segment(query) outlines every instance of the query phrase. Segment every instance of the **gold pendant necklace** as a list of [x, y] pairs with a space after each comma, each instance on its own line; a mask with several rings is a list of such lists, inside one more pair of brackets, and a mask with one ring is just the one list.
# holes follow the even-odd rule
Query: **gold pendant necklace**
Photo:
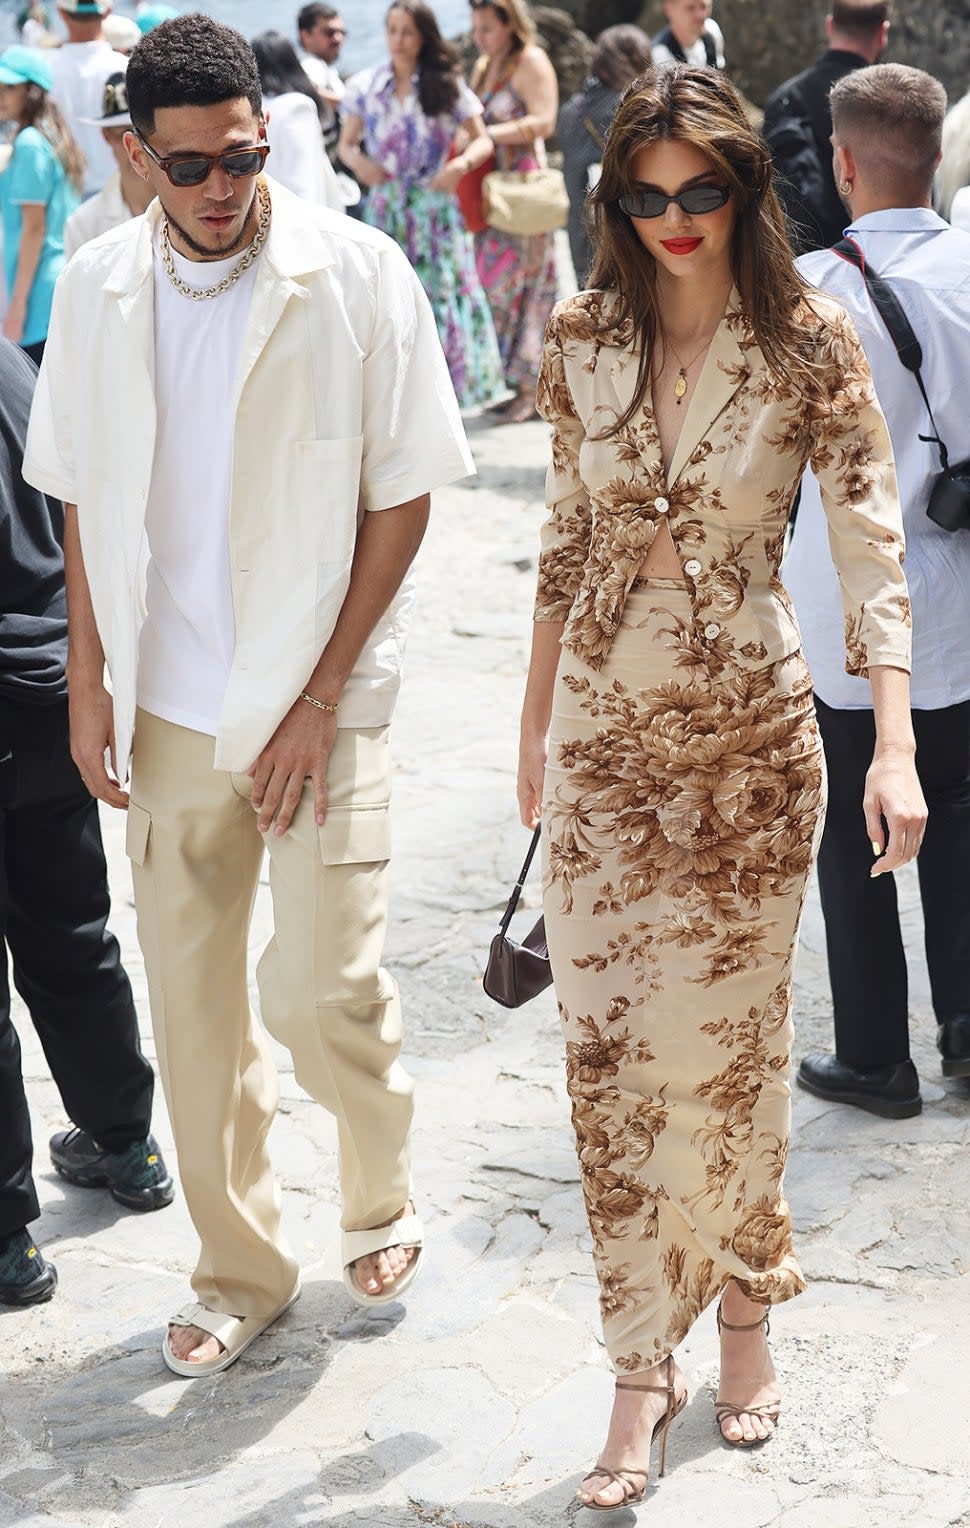
[[709, 346], [713, 338], [716, 329], [707, 338], [691, 360], [685, 364], [667, 335], [663, 333], [663, 341], [670, 349], [679, 367], [673, 390], [677, 406], [681, 406], [688, 387], [688, 373], [690, 369]]
[[271, 206], [269, 193], [264, 184], [257, 185], [259, 209], [256, 232], [252, 241], [240, 260], [222, 280], [211, 287], [195, 288], [190, 286], [180, 278], [175, 266], [171, 245], [168, 219], [164, 217], [161, 234], [161, 254], [163, 266], [171, 283], [179, 293], [195, 301], [203, 301], [217, 297], [233, 287], [258, 256], [265, 242], [271, 218]]

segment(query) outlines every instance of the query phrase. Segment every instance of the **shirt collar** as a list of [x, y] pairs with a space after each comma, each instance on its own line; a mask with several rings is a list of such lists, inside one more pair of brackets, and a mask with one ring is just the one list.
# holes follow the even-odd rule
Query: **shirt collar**
[[[286, 189], [269, 179], [272, 208], [272, 217], [263, 255], [265, 263], [280, 277], [290, 280], [331, 265], [334, 258], [331, 240], [323, 226], [318, 226], [315, 217], [307, 218], [301, 215], [302, 200]], [[121, 243], [118, 259], [105, 280], [105, 290], [130, 300], [151, 274], [153, 267], [153, 240], [163, 214], [159, 201], [155, 198], [150, 205], [144, 218], [131, 220], [131, 237]]]
[[855, 220], [846, 230], [847, 234], [870, 231], [883, 232], [943, 232], [951, 226], [930, 208], [897, 208], [880, 210], [865, 215]]
[[[374, 77], [374, 89], [380, 95], [386, 94], [389, 88], [393, 88], [395, 76], [391, 62], [387, 62], [377, 67]], [[412, 74], [411, 81], [412, 86], [416, 88], [419, 82], [419, 74], [417, 70]]]

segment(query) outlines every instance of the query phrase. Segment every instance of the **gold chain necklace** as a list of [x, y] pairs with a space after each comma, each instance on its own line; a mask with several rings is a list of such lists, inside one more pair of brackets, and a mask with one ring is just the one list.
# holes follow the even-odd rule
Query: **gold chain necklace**
[[255, 235], [250, 245], [239, 261], [221, 281], [211, 287], [195, 288], [190, 286], [180, 278], [175, 267], [171, 245], [168, 219], [164, 217], [161, 235], [161, 255], [164, 268], [173, 287], [181, 294], [195, 301], [203, 301], [217, 297], [233, 287], [258, 256], [265, 242], [271, 218], [271, 207], [269, 193], [265, 186], [259, 185], [257, 191], [260, 207]]
[[690, 361], [685, 364], [667, 335], [663, 333], [664, 344], [669, 347], [679, 365], [679, 370], [674, 385], [674, 393], [677, 405], [681, 406], [688, 387], [687, 373], [701, 355], [709, 346], [716, 332], [716, 328], [709, 335]]

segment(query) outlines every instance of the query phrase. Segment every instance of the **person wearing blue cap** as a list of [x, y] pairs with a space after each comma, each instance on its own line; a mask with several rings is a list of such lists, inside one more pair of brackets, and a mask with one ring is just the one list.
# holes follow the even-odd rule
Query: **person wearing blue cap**
[[136, 17], [136, 24], [143, 35], [147, 33], [163, 23], [176, 17], [180, 14], [174, 7], [166, 4], [149, 4], [141, 7]]
[[0, 54], [0, 117], [17, 124], [10, 160], [0, 177], [0, 215], [2, 219], [5, 272], [9, 301], [2, 334], [25, 349], [39, 363], [49, 323], [54, 284], [64, 262], [63, 233], [65, 220], [79, 202], [84, 160], [61, 115], [49, 96], [53, 78], [45, 58], [37, 51], [16, 44]]
[[115, 51], [103, 32], [104, 19], [112, 12], [111, 0], [58, 0], [58, 14], [67, 34], [64, 44], [50, 52], [50, 65], [53, 78], [52, 95], [85, 157], [84, 196], [89, 197], [100, 191], [115, 169], [113, 158], [98, 129], [90, 123], [100, 113], [105, 83], [109, 76], [126, 68], [126, 56]]

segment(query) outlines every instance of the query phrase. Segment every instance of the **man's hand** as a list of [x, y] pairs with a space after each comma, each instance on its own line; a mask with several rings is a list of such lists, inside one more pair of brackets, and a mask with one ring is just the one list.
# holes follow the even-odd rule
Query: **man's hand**
[[319, 710], [299, 698], [284, 718], [267, 744], [247, 772], [253, 779], [252, 806], [259, 814], [257, 827], [264, 834], [272, 825], [275, 836], [283, 836], [288, 829], [303, 793], [306, 778], [312, 779], [316, 825], [323, 826], [327, 811], [327, 775], [329, 758], [336, 740], [337, 727], [335, 714]]
[[[112, 698], [102, 684], [82, 687], [69, 683], [69, 708], [71, 756], [79, 771], [83, 783], [91, 795], [116, 808], [127, 809], [130, 795], [121, 788], [115, 745]], [[105, 751], [110, 753], [112, 773], [105, 767]]]

